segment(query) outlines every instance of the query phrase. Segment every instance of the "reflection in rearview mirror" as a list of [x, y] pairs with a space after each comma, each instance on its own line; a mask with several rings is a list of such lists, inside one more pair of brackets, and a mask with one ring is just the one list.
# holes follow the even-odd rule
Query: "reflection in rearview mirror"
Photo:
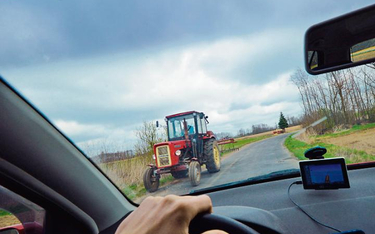
[[310, 68], [313, 69], [317, 68], [318, 64], [318, 58], [317, 51], [308, 51], [308, 61], [309, 61], [308, 63]]
[[375, 39], [371, 39], [357, 44], [351, 47], [350, 52], [351, 56], [351, 60], [352, 62], [356, 62], [370, 59], [375, 57]]

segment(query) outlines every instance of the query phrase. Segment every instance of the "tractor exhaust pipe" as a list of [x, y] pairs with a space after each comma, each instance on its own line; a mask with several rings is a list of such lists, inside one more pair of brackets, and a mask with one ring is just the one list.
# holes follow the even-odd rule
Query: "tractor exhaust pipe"
[[189, 140], [188, 134], [187, 121], [186, 123], [185, 118], [183, 123], [184, 127], [184, 132], [185, 140]]

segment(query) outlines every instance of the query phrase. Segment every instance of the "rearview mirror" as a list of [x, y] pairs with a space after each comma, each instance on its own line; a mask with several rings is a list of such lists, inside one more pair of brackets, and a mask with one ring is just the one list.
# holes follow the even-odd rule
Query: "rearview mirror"
[[313, 26], [308, 29], [305, 35], [305, 49], [304, 54], [305, 62], [305, 66], [308, 73], [315, 75], [368, 63], [375, 61], [375, 4], [371, 6], [349, 13]]

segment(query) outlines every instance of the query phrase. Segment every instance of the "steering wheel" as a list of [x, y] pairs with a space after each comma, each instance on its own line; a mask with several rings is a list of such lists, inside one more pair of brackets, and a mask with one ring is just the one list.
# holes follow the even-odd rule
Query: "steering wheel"
[[225, 231], [231, 234], [260, 234], [244, 224], [239, 222], [235, 220], [221, 215], [213, 214], [203, 214], [195, 217], [191, 222], [189, 228], [189, 234], [200, 234], [206, 231], [215, 229]]

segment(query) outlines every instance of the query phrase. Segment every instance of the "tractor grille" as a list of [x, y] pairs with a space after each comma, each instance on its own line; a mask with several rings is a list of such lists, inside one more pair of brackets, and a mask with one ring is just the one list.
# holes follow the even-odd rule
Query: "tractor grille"
[[161, 147], [157, 147], [157, 157], [158, 163], [160, 167], [169, 166], [171, 165], [171, 161], [169, 153], [169, 149], [168, 146], [159, 146]]

